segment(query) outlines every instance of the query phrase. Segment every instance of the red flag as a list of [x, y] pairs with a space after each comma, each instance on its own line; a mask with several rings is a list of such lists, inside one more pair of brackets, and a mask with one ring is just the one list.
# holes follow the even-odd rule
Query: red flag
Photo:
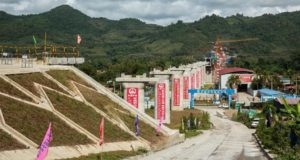
[[77, 36], [77, 44], [80, 44], [81, 42], [81, 38], [79, 34]]
[[100, 147], [104, 142], [104, 119], [102, 116], [102, 119], [100, 123], [99, 131], [100, 143], [99, 141]]

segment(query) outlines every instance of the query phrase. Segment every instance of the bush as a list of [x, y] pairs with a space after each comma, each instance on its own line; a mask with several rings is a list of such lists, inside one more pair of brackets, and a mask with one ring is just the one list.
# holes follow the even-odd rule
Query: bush
[[266, 127], [265, 123], [265, 119], [262, 119], [259, 124], [257, 128], [256, 133], [261, 141], [265, 148], [272, 149], [270, 150], [279, 156], [275, 159], [284, 160], [299, 160], [300, 158], [300, 146], [296, 145], [295, 147], [291, 147], [290, 143], [289, 134], [289, 128], [286, 124], [278, 123], [278, 122], [272, 127]]
[[248, 127], [252, 126], [251, 125], [251, 120], [248, 115], [247, 113], [238, 112], [238, 113], [233, 115], [232, 120], [243, 123], [244, 124]]
[[199, 129], [207, 129], [211, 128], [210, 116], [209, 115], [207, 112], [202, 112], [198, 115], [196, 116], [195, 117], [193, 113], [190, 113], [189, 117], [183, 116], [182, 120], [181, 121], [180, 133], [186, 133], [186, 131], [195, 131]]

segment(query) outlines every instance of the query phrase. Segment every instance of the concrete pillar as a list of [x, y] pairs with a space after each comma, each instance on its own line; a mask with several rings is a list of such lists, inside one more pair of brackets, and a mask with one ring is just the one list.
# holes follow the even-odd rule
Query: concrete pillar
[[202, 67], [199, 67], [199, 89], [203, 88], [202, 87]]
[[159, 120], [162, 118], [162, 122], [165, 123], [170, 123], [170, 97], [169, 84], [169, 80], [158, 80], [160, 81], [156, 83], [155, 88], [155, 117], [158, 121]]
[[174, 74], [172, 77], [172, 110], [183, 110], [184, 106], [183, 108], [183, 76], [182, 76], [178, 74]]
[[204, 87], [205, 81], [205, 74], [206, 70], [205, 67], [206, 69], [205, 65], [201, 67], [201, 87]]
[[184, 108], [190, 105], [189, 102], [190, 104], [190, 94], [188, 92], [189, 89], [191, 89], [190, 77], [190, 73], [189, 71], [185, 71], [185, 73], [183, 75], [183, 106]]
[[200, 85], [200, 72], [198, 68], [196, 70], [196, 74], [195, 72], [196, 76], [196, 83], [195, 81], [196, 85], [196, 89], [199, 89]]
[[190, 77], [191, 89], [196, 89], [196, 74], [194, 68], [191, 72]]
[[144, 104], [144, 83], [123, 83], [124, 91], [124, 99], [138, 109], [139, 111], [144, 112], [145, 108]]

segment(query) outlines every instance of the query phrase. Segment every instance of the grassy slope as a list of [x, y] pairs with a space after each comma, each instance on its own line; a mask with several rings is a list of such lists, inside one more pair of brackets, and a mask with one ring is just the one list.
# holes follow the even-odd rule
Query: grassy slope
[[70, 80], [72, 80], [84, 85], [85, 85], [92, 88], [89, 84], [79, 77], [74, 73], [72, 71], [66, 70], [51, 70], [46, 72], [58, 81], [69, 88], [71, 88], [70, 84], [69, 83]]
[[152, 108], [148, 109], [145, 109], [145, 113], [150, 116], [150, 117], [155, 118], [155, 112], [154, 114], [155, 110], [156, 109], [150, 109]]
[[[95, 111], [90, 107], [80, 102], [70, 98], [59, 95], [57, 93], [47, 90], [46, 92], [48, 95], [55, 108], [60, 112], [93, 134], [98, 137], [99, 135], [99, 121], [100, 121], [102, 117]], [[122, 130], [117, 126], [106, 120], [105, 123], [105, 141], [108, 142], [124, 141], [129, 140], [133, 140], [133, 137], [132, 137], [127, 133]]]
[[[106, 152], [102, 154], [102, 160], [118, 160], [123, 159], [127, 157], [135, 156], [136, 155], [141, 154], [140, 152], [126, 151], [116, 151], [112, 152]], [[99, 160], [101, 156], [100, 154], [91, 154], [91, 155], [79, 157], [78, 158], [74, 158], [66, 159], [67, 160]]]
[[18, 141], [14, 139], [8, 134], [2, 130], [0, 128], [0, 151], [8, 150], [21, 149], [25, 149], [26, 147], [18, 142]]
[[[110, 115], [117, 116], [121, 118], [129, 128], [131, 131], [135, 132], [135, 124], [134, 126], [135, 120], [135, 116], [130, 114], [130, 113], [104, 95], [100, 94], [95, 91], [89, 90], [85, 88], [78, 85], [79, 86], [77, 86], [83, 95], [86, 99], [88, 101], [103, 111]], [[164, 137], [165, 136], [156, 136], [156, 132], [155, 129], [142, 121], [139, 121], [140, 134], [141, 136], [142, 137], [150, 142], [155, 144], [160, 142]], [[117, 109], [123, 111], [121, 112], [120, 112], [114, 109]]]
[[48, 111], [41, 109], [10, 99], [0, 96], [1, 101], [0, 102], [0, 107], [2, 110], [6, 123], [36, 143], [40, 144], [42, 140], [50, 122], [52, 123], [53, 140], [50, 144], [54, 146], [63, 145], [67, 145], [86, 144], [91, 142], [87, 137], [79, 133], [71, 128], [60, 119]]
[[6, 93], [7, 94], [12, 95], [25, 100], [32, 101], [32, 99], [23, 93], [13, 86], [2, 79], [0, 77], [0, 92]]
[[56, 84], [42, 75], [42, 73], [30, 73], [26, 74], [22, 74], [8, 75], [9, 79], [10, 78], [21, 85], [25, 88], [32, 92], [34, 94], [38, 96], [40, 96], [39, 95], [35, 87], [34, 86], [33, 82], [35, 82], [49, 87], [58, 91], [60, 91], [66, 93], [65, 91]]

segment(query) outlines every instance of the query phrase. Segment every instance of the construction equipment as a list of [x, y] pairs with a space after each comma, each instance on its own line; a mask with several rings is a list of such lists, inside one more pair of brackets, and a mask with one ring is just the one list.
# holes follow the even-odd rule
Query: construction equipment
[[218, 37], [217, 37], [216, 41], [212, 44], [214, 44], [214, 57], [216, 57], [216, 59], [212, 65], [213, 82], [217, 83], [219, 80], [219, 71], [223, 69], [225, 66], [227, 59], [227, 57], [224, 50], [224, 44], [227, 43], [237, 43], [241, 42], [256, 41], [260, 39], [256, 38], [251, 38], [239, 39], [235, 39], [223, 40]]

